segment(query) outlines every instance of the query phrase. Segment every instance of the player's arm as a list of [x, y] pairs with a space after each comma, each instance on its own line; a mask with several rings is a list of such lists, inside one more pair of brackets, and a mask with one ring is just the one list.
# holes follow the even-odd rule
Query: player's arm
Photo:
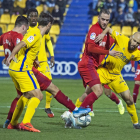
[[37, 69], [39, 67], [40, 67], [39, 63], [40, 65], [38, 58], [38, 56], [37, 56], [33, 63], [34, 67]]
[[50, 38], [49, 34], [48, 34], [45, 36], [48, 49], [51, 56], [50, 64], [51, 68], [55, 65], [54, 54], [53, 46]]
[[131, 71], [134, 72], [135, 72], [135, 61], [131, 61], [131, 67], [132, 65]]
[[9, 65], [12, 59], [13, 61], [15, 59], [15, 55], [18, 53], [21, 48], [26, 47], [26, 43], [23, 41], [22, 41], [16, 45], [13, 50], [10, 56], [7, 60], [7, 65]]
[[115, 57], [120, 56], [120, 52], [113, 50], [109, 51], [111, 50], [105, 50], [98, 47], [94, 44], [88, 44], [88, 51], [91, 53], [105, 55], [110, 55]]
[[108, 33], [112, 35], [113, 30], [109, 27], [106, 27], [105, 31], [104, 29], [103, 32], [96, 37], [95, 40], [96, 44], [98, 41], [100, 44], [107, 33]]

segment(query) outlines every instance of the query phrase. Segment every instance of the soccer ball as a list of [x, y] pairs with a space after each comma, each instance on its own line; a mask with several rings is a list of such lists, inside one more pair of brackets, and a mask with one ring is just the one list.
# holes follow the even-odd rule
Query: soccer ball
[[91, 116], [89, 114], [87, 115], [76, 118], [75, 122], [76, 120], [76, 124], [77, 126], [86, 127], [90, 124], [91, 120]]

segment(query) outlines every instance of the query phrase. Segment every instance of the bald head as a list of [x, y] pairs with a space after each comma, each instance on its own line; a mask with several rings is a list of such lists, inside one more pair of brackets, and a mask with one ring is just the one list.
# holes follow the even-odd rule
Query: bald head
[[137, 32], [133, 34], [133, 38], [140, 44], [140, 32]]
[[133, 34], [130, 38], [128, 49], [132, 51], [136, 49], [140, 44], [140, 32], [137, 32]]

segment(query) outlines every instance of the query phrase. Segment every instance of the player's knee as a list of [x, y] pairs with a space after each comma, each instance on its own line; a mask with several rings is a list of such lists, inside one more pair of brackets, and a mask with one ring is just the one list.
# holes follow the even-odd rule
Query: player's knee
[[41, 93], [39, 97], [40, 102], [43, 98], [43, 94]]
[[103, 89], [100, 89], [96, 90], [95, 94], [98, 96], [96, 97], [100, 97], [103, 93]]
[[140, 85], [140, 81], [135, 81], [135, 85], [136, 84]]
[[58, 93], [59, 89], [57, 86], [52, 83], [51, 83], [47, 89], [45, 90], [49, 92], [54, 96]]
[[16, 98], [20, 98], [22, 96], [20, 95], [18, 93]]

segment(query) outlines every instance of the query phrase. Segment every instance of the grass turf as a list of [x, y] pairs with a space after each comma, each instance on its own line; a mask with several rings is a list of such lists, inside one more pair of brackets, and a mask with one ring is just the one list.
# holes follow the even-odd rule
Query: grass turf
[[[12, 101], [16, 96], [16, 91], [13, 83], [10, 78], [0, 78], [0, 140], [47, 140], [86, 140], [84, 139], [91, 140], [91, 139], [98, 140], [138, 140], [139, 138], [140, 130], [135, 130], [132, 125], [129, 114], [128, 115], [127, 110], [124, 115], [119, 115], [117, 105], [109, 99], [104, 95], [99, 98], [94, 104], [94, 111], [95, 115], [92, 120], [89, 126], [80, 130], [74, 129], [64, 129], [64, 122], [60, 119], [60, 115], [67, 109], [62, 105], [58, 103], [54, 98], [52, 101], [51, 106], [53, 113], [54, 111], [55, 117], [53, 118], [48, 118], [46, 113], [44, 112], [45, 102], [45, 92], [44, 95], [44, 99], [40, 104], [32, 120], [33, 126], [41, 131], [41, 133], [36, 133], [24, 131], [12, 130], [3, 129], [2, 126], [6, 119], [8, 111], [9, 111], [9, 107]], [[76, 100], [84, 91], [81, 80], [71, 80], [53, 79], [53, 83], [57, 85], [61, 90], [64, 93], [75, 103]], [[127, 81], [129, 87], [132, 94], [134, 85], [134, 81]], [[138, 96], [137, 105], [137, 109], [138, 115], [140, 118], [140, 105], [139, 98]], [[21, 122], [25, 112], [24, 110], [19, 120]]]

